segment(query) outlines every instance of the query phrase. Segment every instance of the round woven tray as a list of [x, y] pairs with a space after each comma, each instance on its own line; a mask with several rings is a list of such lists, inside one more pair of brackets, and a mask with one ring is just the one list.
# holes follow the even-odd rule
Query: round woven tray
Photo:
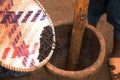
[[51, 20], [49, 16], [41, 4], [36, 0], [3, 0], [1, 1], [0, 2], [0, 65], [11, 70], [23, 72], [27, 72], [35, 70], [40, 68], [46, 64], [51, 57], [53, 53], [53, 51], [55, 47], [55, 33], [53, 25]]

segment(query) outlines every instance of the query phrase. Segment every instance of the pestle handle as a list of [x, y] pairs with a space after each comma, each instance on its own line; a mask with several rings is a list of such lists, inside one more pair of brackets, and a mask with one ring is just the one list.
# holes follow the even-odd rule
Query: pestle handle
[[74, 17], [73, 26], [71, 38], [70, 48], [69, 55], [68, 66], [68, 70], [76, 70], [77, 64], [78, 64], [78, 60], [80, 55], [80, 51], [83, 37], [85, 28], [86, 16], [87, 16], [88, 6], [89, 0], [77, 0], [76, 3], [74, 11]]

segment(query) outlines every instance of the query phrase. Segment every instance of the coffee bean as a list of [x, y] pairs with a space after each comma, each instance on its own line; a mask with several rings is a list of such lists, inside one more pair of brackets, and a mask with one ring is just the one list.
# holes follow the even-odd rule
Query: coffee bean
[[41, 36], [40, 41], [39, 56], [38, 57], [39, 61], [41, 61], [45, 59], [49, 54], [52, 48], [53, 40], [53, 31], [51, 27], [52, 26], [48, 26], [44, 27], [44, 30], [43, 30], [41, 35], [39, 36]]

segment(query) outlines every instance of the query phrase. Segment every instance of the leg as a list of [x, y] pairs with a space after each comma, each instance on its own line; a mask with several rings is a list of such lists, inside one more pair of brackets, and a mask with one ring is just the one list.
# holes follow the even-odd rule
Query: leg
[[1, 65], [0, 67], [0, 72], [1, 74], [4, 70], [5, 72], [5, 67], [4, 69]]
[[105, 13], [107, 4], [107, 0], [90, 0], [88, 10], [88, 23], [94, 26], [95, 27], [96, 27], [99, 20], [102, 14]]
[[21, 77], [25, 76], [29, 74], [28, 72], [18, 72], [9, 70], [5, 70], [7, 71], [2, 71], [4, 72], [0, 73], [0, 78], [13, 77]]
[[20, 72], [12, 71], [0, 66], [0, 78], [13, 77], [20, 77], [25, 76], [30, 73], [26, 72]]
[[111, 71], [113, 80], [120, 80], [120, 1], [118, 0], [116, 0], [112, 1], [114, 0], [109, 0], [109, 3], [107, 9], [107, 18], [108, 22], [114, 26], [114, 40], [113, 44], [114, 44], [112, 53], [110, 59], [109, 57], [109, 62], [112, 67], [111, 66]]
[[111, 55], [111, 57], [120, 57], [120, 39], [118, 39], [114, 37], [114, 42], [113, 51]]
[[113, 48], [112, 57], [120, 57], [120, 1], [118, 0], [113, 0], [115, 1], [111, 0], [110, 1], [108, 5], [107, 12], [107, 21], [114, 26], [114, 44]]

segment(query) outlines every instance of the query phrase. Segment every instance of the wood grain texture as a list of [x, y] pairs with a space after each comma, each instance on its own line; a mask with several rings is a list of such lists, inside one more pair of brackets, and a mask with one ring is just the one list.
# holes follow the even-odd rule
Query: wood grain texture
[[82, 41], [83, 38], [82, 38], [84, 34], [85, 26], [87, 12], [88, 10], [87, 11], [88, 7], [88, 0], [77, 0], [76, 3], [74, 14], [74, 21], [73, 26], [71, 39], [70, 50], [69, 60], [68, 67], [69, 70], [75, 70], [76, 68], [77, 63], [78, 65], [78, 60], [80, 53], [80, 52]]

